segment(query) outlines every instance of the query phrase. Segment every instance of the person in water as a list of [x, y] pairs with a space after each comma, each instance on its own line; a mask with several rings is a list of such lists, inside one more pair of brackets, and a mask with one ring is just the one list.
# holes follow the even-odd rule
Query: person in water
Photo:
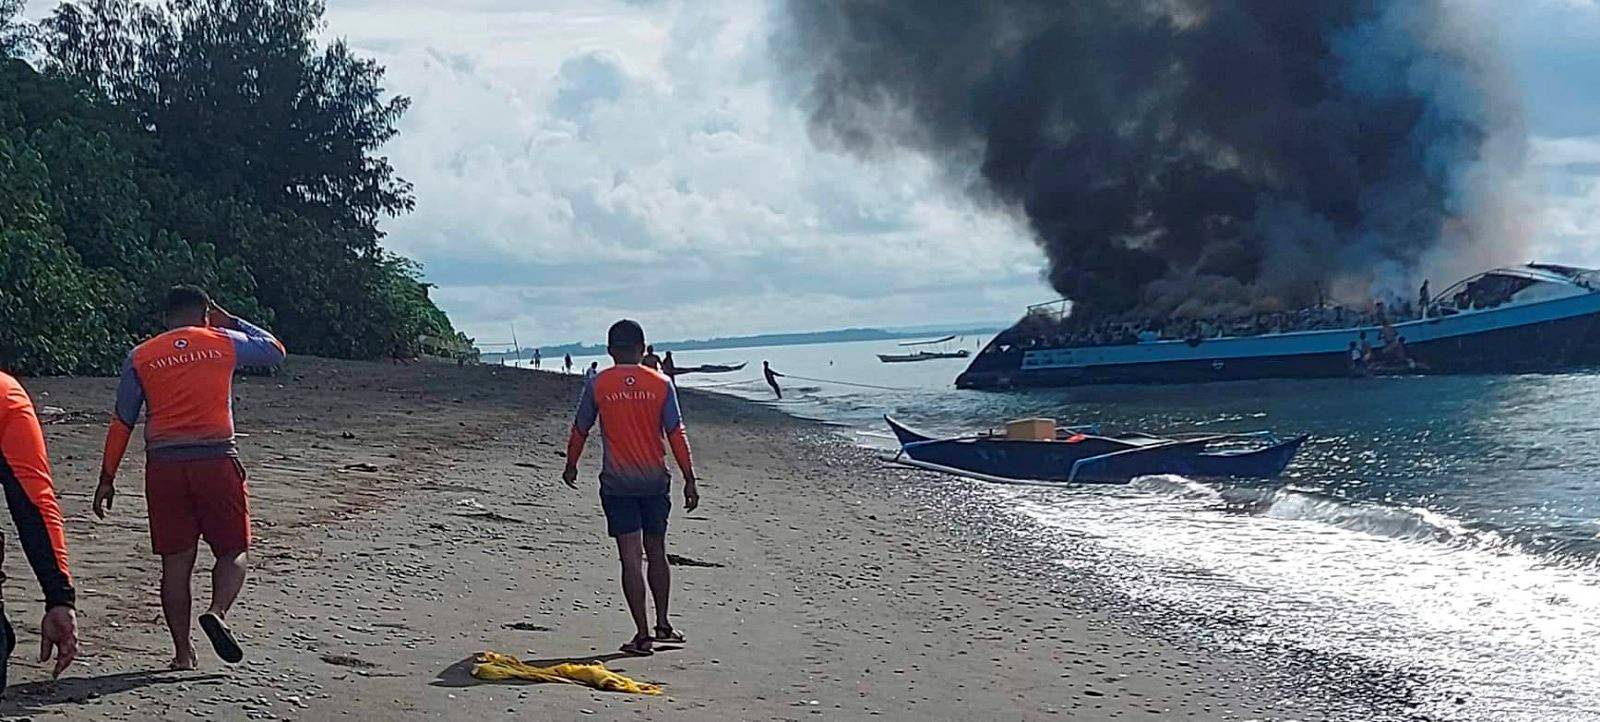
[[198, 541], [204, 538], [214, 555], [211, 604], [198, 620], [218, 656], [230, 664], [241, 661], [244, 654], [224, 620], [244, 585], [251, 534], [245, 471], [237, 457], [232, 406], [233, 373], [241, 367], [276, 367], [286, 356], [285, 348], [272, 334], [225, 311], [197, 286], [172, 287], [163, 306], [167, 330], [134, 348], [123, 367], [92, 510], [103, 519], [115, 498], [115, 477], [142, 409], [148, 409], [145, 424], [145, 489], [152, 550], [162, 558], [161, 603], [176, 651], [170, 667], [176, 670], [194, 669], [197, 662], [190, 638], [191, 582]]
[[[664, 541], [671, 507], [671, 477], [664, 460], [668, 445], [684, 480], [683, 490], [685, 511], [696, 510], [699, 500], [690, 449], [674, 386], [663, 373], [640, 365], [646, 348], [643, 329], [635, 321], [621, 320], [608, 329], [608, 351], [616, 364], [585, 382], [568, 443], [562, 482], [576, 490], [578, 464], [591, 429], [598, 420], [604, 442], [600, 489], [601, 505], [606, 517], [608, 535], [615, 539], [621, 566], [621, 585], [635, 629], [634, 637], [619, 649], [628, 654], [643, 656], [653, 654], [655, 642], [683, 643], [684, 637], [669, 622], [670, 568]], [[646, 583], [655, 604], [656, 624], [651, 632], [646, 604]]]
[[669, 349], [665, 354], [661, 362], [661, 370], [670, 377], [676, 375], [677, 368], [671, 351]]
[[1411, 358], [1407, 349], [1404, 336], [1397, 336], [1394, 342], [1390, 346], [1390, 358], [1391, 362], [1409, 370], [1416, 370], [1424, 367], [1415, 360]]
[[641, 365], [654, 370], [660, 370], [661, 366], [661, 358], [656, 354], [652, 345], [646, 347], [645, 353], [641, 360]]
[[782, 391], [776, 379], [785, 375], [772, 370], [768, 361], [763, 361], [763, 372], [766, 382], [772, 389], [779, 400], [782, 400]]
[[1347, 353], [1348, 365], [1348, 369], [1351, 374], [1355, 376], [1364, 376], [1367, 372], [1367, 356], [1363, 354], [1356, 341], [1351, 341]]
[[[63, 519], [55, 492], [43, 435], [31, 398], [13, 377], [0, 371], [0, 481], [25, 556], [43, 592], [44, 614], [40, 624], [40, 663], [54, 657], [53, 675], [58, 678], [76, 659], [78, 647], [74, 589], [69, 571]], [[16, 644], [15, 632], [0, 603], [0, 667], [0, 694], [6, 688], [8, 659]]]

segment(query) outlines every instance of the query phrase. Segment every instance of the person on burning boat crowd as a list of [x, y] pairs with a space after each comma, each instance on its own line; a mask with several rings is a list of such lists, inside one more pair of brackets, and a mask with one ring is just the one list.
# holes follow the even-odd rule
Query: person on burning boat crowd
[[1420, 318], [1420, 306], [1414, 309], [1410, 300], [1387, 304], [1377, 301], [1370, 312], [1360, 312], [1335, 305], [1325, 305], [1293, 311], [1258, 312], [1223, 318], [1185, 318], [1151, 319], [1129, 314], [1115, 315], [1087, 321], [1070, 317], [1056, 318], [1045, 316], [1032, 317], [1017, 327], [1015, 342], [1025, 347], [1042, 346], [1083, 346], [1128, 345], [1166, 340], [1182, 340], [1194, 344], [1218, 337], [1242, 337], [1316, 330], [1340, 329], [1363, 326], [1391, 326], [1395, 323]]

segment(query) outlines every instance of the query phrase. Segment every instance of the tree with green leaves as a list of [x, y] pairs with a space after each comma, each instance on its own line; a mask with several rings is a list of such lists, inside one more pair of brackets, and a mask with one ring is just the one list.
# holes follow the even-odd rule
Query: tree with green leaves
[[[0, 365], [30, 372], [112, 370], [111, 351], [156, 328], [151, 301], [174, 282], [199, 282], [231, 308], [265, 320], [299, 352], [358, 358], [415, 353], [423, 338], [463, 340], [431, 300], [416, 264], [383, 251], [378, 220], [411, 210], [411, 188], [377, 152], [393, 135], [408, 101], [385, 94], [382, 68], [339, 42], [320, 47], [323, 3], [311, 0], [176, 0], [147, 4], [122, 0], [65, 1], [31, 36], [43, 51], [43, 75], [22, 61], [0, 62], [0, 232], [8, 258], [0, 261], [0, 318], [33, 320], [0, 328]], [[78, 333], [52, 333], [47, 329], [53, 306], [68, 312]], [[0, 0], [8, 28], [21, 8], [18, 0]]]
[[375, 154], [397, 132], [395, 126], [411, 102], [405, 97], [385, 97], [382, 66], [355, 55], [341, 39], [321, 49], [316, 36], [323, 26], [324, 3], [320, 0], [174, 0], [157, 6], [129, 0], [89, 0], [63, 3], [44, 24], [44, 43], [53, 68], [97, 86], [108, 98], [138, 114], [166, 144], [178, 166], [222, 190], [249, 193], [268, 211], [292, 211], [349, 236], [358, 250], [371, 251], [381, 237], [376, 221], [413, 209], [410, 184], [397, 177], [387, 159]]

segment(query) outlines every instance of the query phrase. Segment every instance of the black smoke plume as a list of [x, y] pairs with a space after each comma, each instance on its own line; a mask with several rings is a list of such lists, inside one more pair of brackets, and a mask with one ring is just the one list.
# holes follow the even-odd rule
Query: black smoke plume
[[1500, 261], [1517, 255], [1497, 215], [1505, 206], [1496, 179], [1521, 162], [1520, 110], [1506, 99], [1492, 38], [1447, 0], [1054, 0], [791, 0], [772, 44], [809, 114], [814, 139], [871, 158], [906, 148], [936, 157], [972, 195], [1023, 211], [1049, 261], [1049, 282], [1085, 316], [1124, 312], [1188, 315], [1307, 305], [1324, 296], [1397, 293], [1446, 258]]

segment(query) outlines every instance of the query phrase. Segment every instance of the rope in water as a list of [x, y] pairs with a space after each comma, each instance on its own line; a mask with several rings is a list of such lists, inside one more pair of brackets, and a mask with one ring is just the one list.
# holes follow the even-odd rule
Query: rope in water
[[703, 384], [687, 385], [682, 388], [691, 389], [710, 389], [752, 384], [765, 383], [760, 379], [748, 379], [750, 380], [725, 382], [713, 384]]
[[787, 378], [808, 381], [880, 390], [895, 391], [912, 391], [917, 390], [907, 387], [894, 387], [848, 382], [827, 379], [806, 377], [792, 374], [784, 374], [783, 378]]

